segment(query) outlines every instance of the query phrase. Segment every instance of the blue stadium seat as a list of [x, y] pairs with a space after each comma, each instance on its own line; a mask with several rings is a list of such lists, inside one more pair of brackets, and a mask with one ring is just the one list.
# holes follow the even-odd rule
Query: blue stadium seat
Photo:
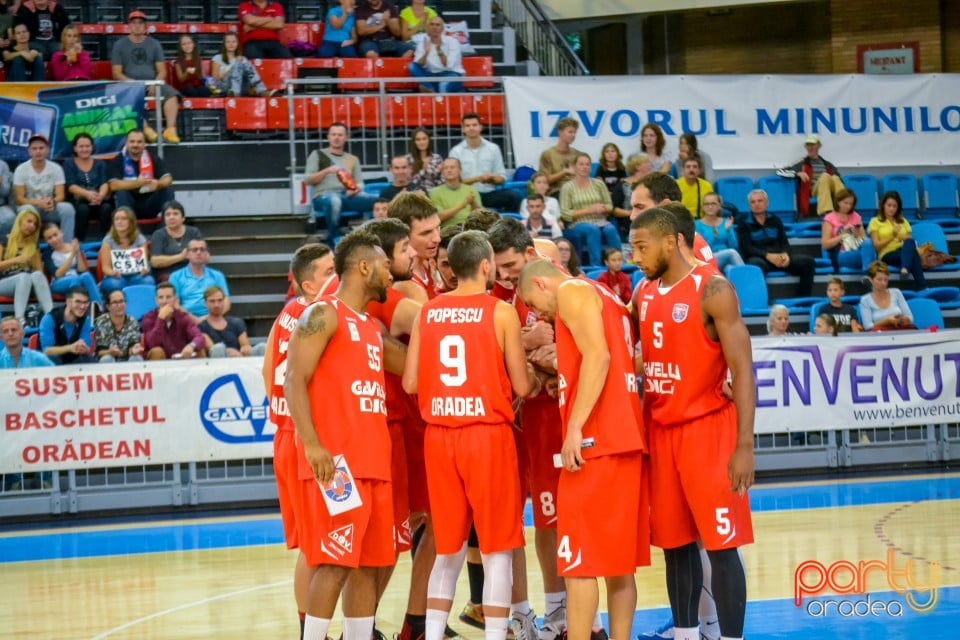
[[596, 280], [605, 270], [606, 272], [606, 267], [584, 267], [583, 271], [587, 278], [592, 280]]
[[631, 273], [631, 285], [634, 290], [639, 283], [644, 277], [644, 273], [638, 269]]
[[[949, 249], [944, 231], [939, 225], [931, 222], [919, 222], [912, 225], [912, 236], [918, 247], [927, 242], [932, 242], [934, 249], [945, 253], [949, 253]], [[957, 263], [944, 265], [930, 269], [932, 271], [956, 271], [960, 270], [960, 262]]]
[[516, 212], [501, 212], [500, 215], [501, 217], [512, 218], [518, 220], [522, 220], [521, 214]]
[[729, 203], [733, 205], [741, 212], [749, 212], [749, 207], [747, 198], [749, 193], [754, 187], [754, 181], [747, 177], [732, 176], [718, 179], [715, 183], [716, 192], [720, 195], [725, 203]]
[[937, 287], [929, 287], [921, 291], [918, 291], [916, 297], [931, 299], [937, 302], [941, 309], [956, 309], [960, 308], [960, 288], [953, 286], [941, 286]]
[[363, 191], [369, 194], [374, 195], [379, 197], [384, 190], [392, 184], [388, 181], [377, 181], [375, 182], [365, 182]]
[[741, 316], [765, 316], [769, 314], [769, 301], [767, 284], [762, 270], [754, 265], [744, 265], [727, 268], [726, 276], [736, 290], [739, 300]]
[[900, 195], [903, 202], [903, 216], [910, 218], [915, 218], [919, 210], [918, 183], [917, 178], [910, 174], [890, 174], [883, 176], [881, 182], [881, 188], [882, 192], [895, 191]]
[[914, 318], [914, 325], [920, 329], [925, 329], [935, 326], [939, 329], [944, 329], [945, 325], [941, 309], [935, 301], [930, 299], [918, 297], [907, 301], [909, 307]]
[[796, 194], [796, 181], [773, 175], [761, 177], [757, 182], [757, 187], [766, 191], [769, 198], [768, 212], [776, 214], [787, 221], [793, 220], [797, 215]]
[[866, 174], [851, 174], [842, 177], [845, 187], [854, 193], [857, 199], [856, 210], [864, 219], [865, 226], [871, 217], [877, 213], [879, 201], [878, 190], [878, 181], [874, 176]]
[[797, 314], [808, 313], [813, 305], [823, 300], [823, 296], [811, 296], [807, 297], [777, 298], [774, 303], [786, 306], [791, 314]]
[[126, 299], [126, 308], [127, 314], [132, 316], [139, 322], [146, 313], [156, 307], [155, 294], [157, 288], [153, 285], [131, 285], [122, 289]]
[[[863, 265], [863, 250], [859, 251], [848, 251], [840, 253], [838, 274], [862, 274], [865, 270], [865, 265]], [[821, 249], [821, 256], [817, 261], [818, 265], [821, 260], [829, 261], [829, 256], [826, 250]], [[871, 242], [869, 238], [865, 240], [864, 244]]]
[[958, 196], [958, 179], [956, 175], [949, 173], [930, 173], [922, 176], [920, 181], [923, 193], [923, 200], [924, 206], [923, 217], [927, 219], [943, 217], [948, 218], [955, 218], [960, 207], [960, 196]]
[[527, 181], [508, 181], [504, 183], [503, 188], [508, 189], [513, 191], [519, 195], [523, 198], [527, 197]]
[[784, 222], [785, 230], [788, 238], [820, 238], [822, 234], [822, 221], [818, 220], [812, 220], [814, 221]]

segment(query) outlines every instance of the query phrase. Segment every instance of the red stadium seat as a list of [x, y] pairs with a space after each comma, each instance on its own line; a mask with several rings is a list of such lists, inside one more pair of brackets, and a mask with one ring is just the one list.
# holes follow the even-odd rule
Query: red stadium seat
[[379, 101], [375, 96], [336, 96], [336, 97], [320, 97], [320, 126], [326, 128], [334, 122], [343, 122], [349, 129], [364, 128], [378, 128], [380, 121]]
[[[493, 70], [493, 61], [492, 57], [484, 56], [476, 56], [472, 57], [464, 57], [461, 61], [467, 77], [473, 77], [484, 76], [491, 77], [494, 75]], [[464, 88], [471, 89], [486, 89], [494, 87], [492, 82], [466, 82]]]
[[424, 126], [459, 126], [463, 114], [474, 111], [474, 98], [470, 96], [444, 95], [437, 95], [430, 98], [433, 100], [432, 109], [432, 116], [430, 121], [424, 123]]
[[504, 113], [504, 103], [502, 94], [474, 95], [474, 106], [473, 111], [480, 115], [481, 120], [486, 126], [495, 125], [499, 126], [505, 123]]
[[268, 89], [281, 90], [284, 88], [284, 81], [288, 79], [292, 79], [296, 77], [294, 62], [292, 59], [254, 59], [253, 64]]
[[267, 130], [267, 98], [245, 98], [226, 98], [226, 124], [228, 130], [243, 131], [254, 131]]
[[392, 128], [412, 128], [422, 126], [430, 126], [434, 124], [434, 109], [435, 102], [434, 97], [415, 95], [407, 96], [390, 96], [386, 97], [385, 109], [386, 113], [386, 126]]
[[[402, 58], [379, 58], [375, 60], [374, 67], [375, 78], [383, 78], [410, 77], [409, 68], [409, 60]], [[389, 91], [412, 91], [418, 89], [418, 83], [414, 82], [408, 83], [386, 83], [385, 89]]]
[[336, 68], [337, 59], [331, 58], [296, 58], [295, 63], [296, 67], [314, 69], [332, 69]]
[[[338, 78], [374, 78], [375, 74], [373, 60], [366, 58], [351, 59], [337, 59], [336, 64]], [[342, 92], [349, 93], [353, 93], [359, 91], [374, 90], [378, 88], [377, 83], [345, 83], [339, 86]]]
[[112, 69], [112, 65], [110, 61], [92, 61], [92, 80], [113, 80]]
[[99, 35], [105, 33], [105, 25], [101, 24], [80, 24], [76, 25], [78, 32], [82, 35]]
[[181, 109], [188, 110], [208, 109], [217, 110], [221, 110], [225, 109], [226, 103], [226, 98], [218, 97], [201, 98], [191, 97], [185, 97], [181, 104]]
[[169, 34], [178, 34], [189, 33], [189, 25], [185, 24], [153, 24], [148, 26], [148, 33]]
[[323, 27], [323, 23], [286, 23], [279, 34], [279, 38], [282, 44], [286, 45], [293, 41], [307, 42], [319, 46], [322, 41]]
[[28, 341], [27, 348], [35, 351], [39, 350], [39, 333], [34, 333], [28, 337]]
[[185, 25], [188, 33], [213, 34], [221, 34], [229, 32], [236, 32], [238, 27], [234, 24], [232, 24], [214, 23], [216, 24], [204, 23], [198, 24], [194, 23]]

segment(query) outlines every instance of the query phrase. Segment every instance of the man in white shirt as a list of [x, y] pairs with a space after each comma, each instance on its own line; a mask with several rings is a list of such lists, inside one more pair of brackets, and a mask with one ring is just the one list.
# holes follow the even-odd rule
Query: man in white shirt
[[50, 147], [46, 138], [41, 135], [33, 135], [28, 141], [29, 162], [24, 162], [15, 169], [13, 176], [13, 194], [18, 210], [27, 205], [35, 207], [40, 214], [42, 222], [55, 222], [60, 226], [65, 242], [70, 242], [74, 237], [75, 211], [73, 205], [65, 201], [65, 175], [60, 165], [47, 159], [49, 154]]
[[[458, 78], [466, 75], [462, 65], [462, 55], [460, 45], [457, 39], [444, 35], [444, 22], [439, 16], [435, 16], [426, 24], [426, 36], [420, 39], [414, 54], [414, 61], [409, 64], [410, 75], [418, 78], [435, 77], [449, 77]], [[423, 82], [420, 86], [421, 92], [429, 93], [459, 92], [463, 90], [463, 82]]]
[[451, 150], [449, 157], [459, 160], [461, 168], [461, 179], [464, 184], [472, 185], [480, 195], [483, 206], [503, 212], [518, 212], [521, 197], [510, 189], [496, 189], [506, 182], [506, 171], [502, 153], [498, 145], [482, 138], [482, 126], [479, 115], [473, 112], [462, 115], [462, 128], [465, 139]]

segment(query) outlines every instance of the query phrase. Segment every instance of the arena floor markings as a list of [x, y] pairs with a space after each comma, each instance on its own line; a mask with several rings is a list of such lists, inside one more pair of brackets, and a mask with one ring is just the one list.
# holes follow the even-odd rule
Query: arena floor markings
[[[0, 533], [0, 638], [36, 638], [92, 640], [137, 638], [188, 639], [225, 635], [235, 639], [295, 638], [297, 630], [291, 583], [293, 555], [282, 546], [280, 520], [272, 514], [186, 520], [182, 518], [77, 527], [61, 527]], [[751, 492], [757, 543], [745, 548], [749, 594], [746, 636], [752, 640], [807, 637], [830, 640], [922, 637], [960, 627], [960, 503], [960, 473], [843, 481], [823, 481], [762, 485]], [[660, 626], [667, 614], [661, 553], [653, 552], [654, 566], [637, 571], [638, 597], [634, 634]], [[378, 627], [389, 637], [400, 630], [411, 561], [402, 557], [378, 615]], [[530, 600], [536, 609], [543, 608], [539, 577], [530, 573]], [[480, 640], [482, 633], [451, 621], [469, 640]], [[468, 597], [465, 574], [458, 585], [457, 608]], [[528, 526], [528, 568], [538, 566]], [[794, 604], [800, 581], [800, 606]]]

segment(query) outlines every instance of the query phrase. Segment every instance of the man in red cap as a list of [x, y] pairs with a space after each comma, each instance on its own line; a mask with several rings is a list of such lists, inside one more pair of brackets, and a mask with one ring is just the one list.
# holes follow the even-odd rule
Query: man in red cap
[[[180, 142], [176, 127], [180, 95], [176, 90], [166, 83], [166, 68], [161, 44], [155, 39], [147, 35], [146, 14], [137, 10], [128, 14], [128, 20], [130, 32], [128, 37], [120, 39], [114, 44], [111, 56], [113, 79], [120, 81], [138, 81], [159, 80], [165, 83], [150, 89], [154, 96], [162, 102], [163, 117], [167, 125], [163, 132], [164, 140], [170, 143]], [[149, 143], [155, 142], [158, 136], [157, 132], [145, 123], [144, 133]]]

